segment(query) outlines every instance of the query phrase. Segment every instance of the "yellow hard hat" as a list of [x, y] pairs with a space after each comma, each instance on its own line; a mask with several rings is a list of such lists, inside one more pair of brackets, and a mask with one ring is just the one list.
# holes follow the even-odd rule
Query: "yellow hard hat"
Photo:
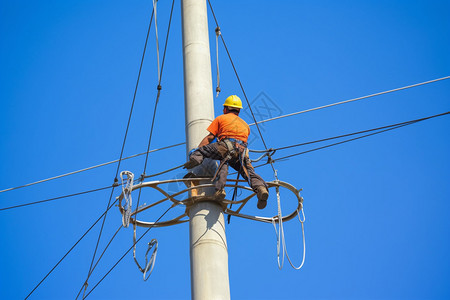
[[237, 108], [242, 109], [242, 103], [241, 99], [237, 96], [236, 95], [232, 95], [227, 98], [226, 99], [223, 105], [224, 106]]

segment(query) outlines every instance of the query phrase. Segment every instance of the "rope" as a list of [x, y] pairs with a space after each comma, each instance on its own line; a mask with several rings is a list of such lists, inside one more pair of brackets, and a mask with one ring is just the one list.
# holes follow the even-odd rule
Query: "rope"
[[[450, 76], [446, 76], [439, 78], [423, 82], [402, 87], [394, 89], [365, 96], [351, 99], [322, 106], [305, 110], [284, 115], [271, 118], [264, 120], [258, 122], [259, 124], [279, 119], [296, 115], [317, 110], [334, 106], [347, 103], [365, 99], [394, 92], [411, 88], [428, 84], [448, 79], [450, 79]], [[256, 121], [255, 123], [249, 124], [249, 126], [257, 125]]]

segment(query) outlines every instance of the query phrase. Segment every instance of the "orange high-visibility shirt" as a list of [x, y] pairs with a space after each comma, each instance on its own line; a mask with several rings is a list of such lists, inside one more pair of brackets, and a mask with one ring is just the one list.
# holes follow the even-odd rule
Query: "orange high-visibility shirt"
[[219, 116], [210, 124], [207, 130], [214, 135], [220, 140], [226, 137], [229, 138], [234, 138], [242, 141], [247, 142], [250, 132], [250, 128], [248, 124], [242, 119], [238, 116], [232, 113], [228, 113]]

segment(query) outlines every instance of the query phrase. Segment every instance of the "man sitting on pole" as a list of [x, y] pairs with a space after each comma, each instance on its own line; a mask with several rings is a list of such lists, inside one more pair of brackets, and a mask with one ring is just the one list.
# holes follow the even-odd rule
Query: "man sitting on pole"
[[[201, 142], [197, 148], [191, 151], [188, 162], [185, 163], [184, 168], [191, 169], [201, 164], [204, 158], [209, 158], [221, 161], [216, 174], [213, 179], [216, 179], [215, 184], [216, 191], [215, 196], [220, 199], [224, 199], [226, 194], [224, 190], [228, 172], [228, 164], [241, 174], [257, 195], [258, 201], [257, 206], [260, 210], [266, 207], [268, 196], [268, 190], [267, 185], [263, 179], [255, 172], [248, 155], [247, 142], [250, 131], [250, 127], [244, 120], [239, 117], [239, 113], [242, 108], [242, 103], [240, 98], [235, 95], [231, 95], [225, 100], [223, 114], [214, 119], [207, 129], [209, 133]], [[217, 138], [217, 142], [212, 143], [215, 138]]]

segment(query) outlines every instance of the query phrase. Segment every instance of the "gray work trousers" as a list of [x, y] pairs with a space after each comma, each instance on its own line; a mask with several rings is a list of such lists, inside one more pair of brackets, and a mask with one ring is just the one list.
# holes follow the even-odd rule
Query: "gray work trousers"
[[[249, 184], [252, 189], [256, 192], [259, 186], [264, 186], [268, 188], [264, 180], [257, 174], [256, 174], [248, 156], [243, 155], [245, 147], [240, 146], [235, 149], [235, 154], [222, 166], [217, 175], [216, 181], [214, 183], [216, 190], [221, 190], [225, 186], [228, 173], [228, 165], [240, 173], [240, 174]], [[209, 158], [222, 161], [227, 156], [228, 152], [225, 142], [221, 141], [215, 143], [209, 144], [199, 148], [191, 154], [190, 159], [194, 161], [200, 165], [203, 161], [204, 158]], [[244, 169], [245, 166], [247, 173], [247, 175]], [[241, 165], [241, 161], [244, 166]]]

